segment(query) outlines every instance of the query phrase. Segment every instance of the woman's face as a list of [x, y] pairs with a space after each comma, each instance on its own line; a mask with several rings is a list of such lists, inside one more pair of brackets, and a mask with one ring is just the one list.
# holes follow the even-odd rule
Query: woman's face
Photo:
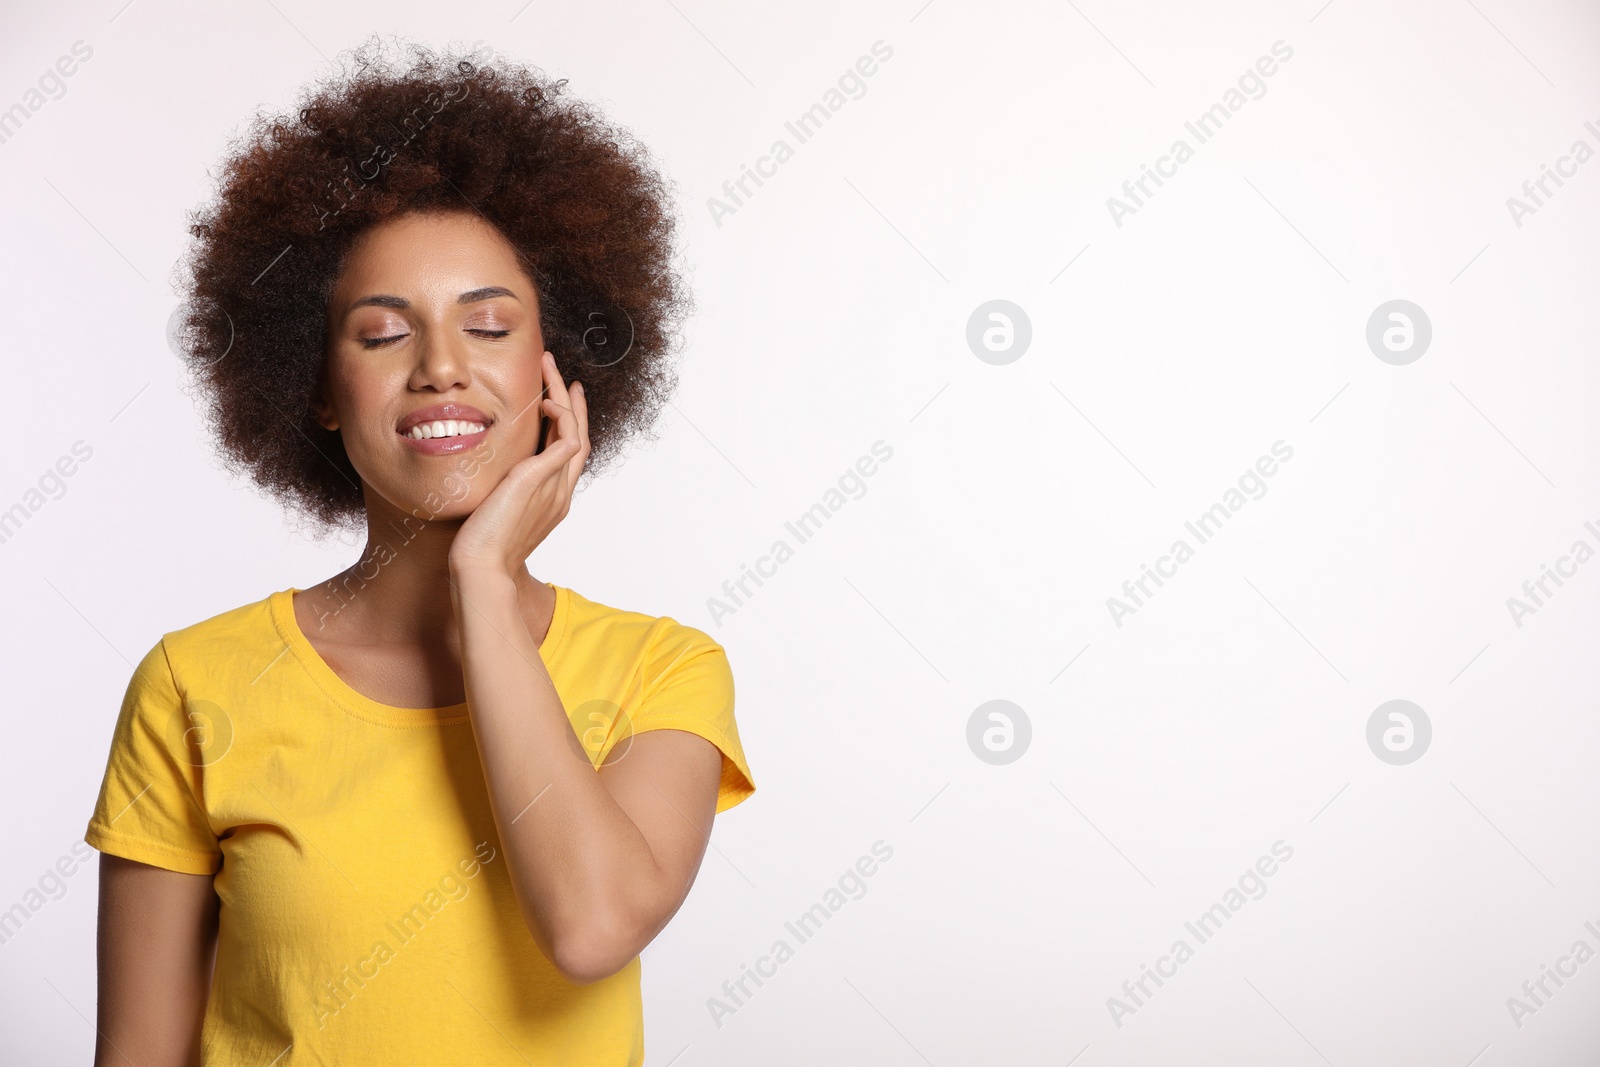
[[541, 359], [544, 348], [536, 293], [513, 248], [495, 228], [475, 213], [408, 214], [374, 226], [356, 240], [330, 302], [325, 378], [317, 415], [321, 426], [340, 431], [347, 454], [362, 479], [370, 515], [375, 494], [403, 513], [429, 520], [466, 518], [516, 462], [534, 453], [540, 433]]

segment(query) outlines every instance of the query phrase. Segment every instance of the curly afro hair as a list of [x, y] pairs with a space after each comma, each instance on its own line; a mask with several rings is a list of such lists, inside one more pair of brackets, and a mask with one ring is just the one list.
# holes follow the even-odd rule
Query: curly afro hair
[[327, 529], [365, 525], [361, 485], [337, 432], [318, 426], [312, 408], [326, 358], [327, 306], [355, 237], [376, 223], [413, 211], [467, 211], [485, 217], [515, 247], [539, 296], [542, 334], [566, 381], [582, 380], [590, 414], [590, 474], [607, 466], [633, 437], [650, 435], [657, 415], [677, 383], [672, 353], [692, 300], [672, 262], [675, 221], [669, 188], [643, 146], [589, 105], [561, 95], [567, 83], [496, 56], [485, 66], [477, 53], [439, 55], [415, 43], [393, 58], [376, 37], [346, 55], [342, 67], [305, 91], [294, 117], [259, 114], [230, 148], [212, 201], [189, 214], [191, 246], [177, 276], [184, 303], [173, 324], [174, 341], [192, 372], [228, 471], [248, 476], [269, 495]]

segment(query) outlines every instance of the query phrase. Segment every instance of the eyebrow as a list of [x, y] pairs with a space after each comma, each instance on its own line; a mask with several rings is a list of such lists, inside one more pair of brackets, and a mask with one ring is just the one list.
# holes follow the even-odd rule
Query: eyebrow
[[[518, 299], [514, 293], [504, 287], [496, 286], [488, 286], [464, 292], [459, 295], [456, 302], [460, 305], [470, 304], [497, 297], [507, 297]], [[410, 307], [409, 301], [402, 297], [384, 294], [376, 294], [360, 298], [351, 304], [351, 310], [365, 306], [375, 306], [399, 309], [406, 309]]]

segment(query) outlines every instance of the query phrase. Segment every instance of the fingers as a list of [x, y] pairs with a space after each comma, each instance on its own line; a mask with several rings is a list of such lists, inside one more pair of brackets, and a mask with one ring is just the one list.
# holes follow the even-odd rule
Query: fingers
[[589, 424], [587, 408], [587, 397], [586, 390], [582, 382], [575, 382], [569, 391], [577, 421], [580, 441], [586, 450], [589, 442]]
[[570, 443], [573, 449], [563, 474], [569, 492], [580, 474], [589, 451], [587, 406], [581, 382], [569, 389], [562, 378], [553, 355], [546, 352], [543, 359], [546, 387], [546, 398], [542, 405], [552, 420], [552, 437], [546, 446], [547, 450], [558, 441]]
[[542, 409], [552, 418], [555, 428], [554, 437], [577, 437], [575, 417], [573, 412], [571, 395], [562, 378], [553, 355], [547, 351], [542, 357], [543, 375], [545, 382], [545, 398], [541, 404]]
[[576, 382], [569, 391], [576, 424], [579, 448], [572, 461], [571, 477], [575, 483], [590, 452], [586, 390], [581, 382]]

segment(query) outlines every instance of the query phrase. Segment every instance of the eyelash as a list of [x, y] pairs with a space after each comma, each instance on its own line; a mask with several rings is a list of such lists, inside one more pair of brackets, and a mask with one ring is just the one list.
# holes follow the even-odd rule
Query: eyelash
[[[370, 349], [379, 347], [404, 338], [409, 334], [400, 334], [382, 338], [361, 339], [362, 347]], [[470, 330], [466, 332], [495, 339], [507, 336], [512, 331], [508, 330], [493, 331], [489, 330]]]

